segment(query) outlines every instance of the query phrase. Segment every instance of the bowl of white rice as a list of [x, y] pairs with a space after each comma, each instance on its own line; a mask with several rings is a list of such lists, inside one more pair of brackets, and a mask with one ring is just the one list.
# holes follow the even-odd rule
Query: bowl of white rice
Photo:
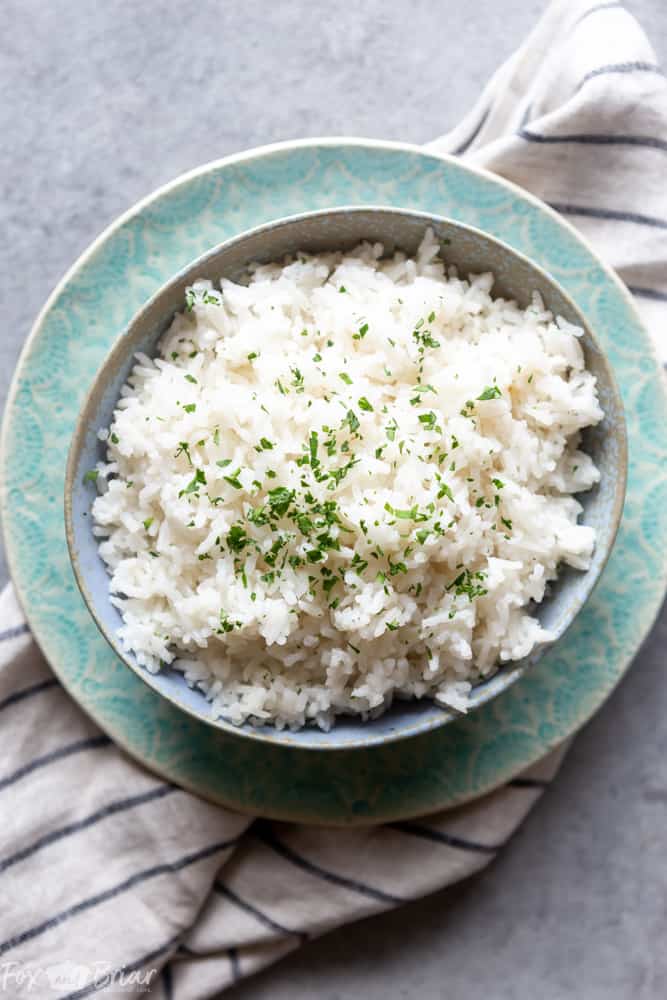
[[525, 257], [481, 231], [443, 218], [405, 210], [352, 207], [278, 220], [228, 241], [194, 262], [153, 296], [115, 343], [86, 398], [72, 442], [66, 476], [65, 509], [67, 539], [76, 579], [94, 620], [119, 657], [154, 690], [205, 722], [241, 736], [314, 748], [368, 746], [430, 730], [497, 697], [559, 640], [587, 600], [611, 551], [623, 507], [627, 458], [623, 408], [610, 365], [580, 311], [553, 278]]

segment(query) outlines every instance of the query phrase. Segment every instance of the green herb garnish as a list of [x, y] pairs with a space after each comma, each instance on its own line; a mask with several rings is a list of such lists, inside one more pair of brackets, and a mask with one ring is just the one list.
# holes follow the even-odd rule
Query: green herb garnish
[[240, 490], [244, 488], [241, 482], [238, 478], [238, 475], [240, 471], [240, 467], [236, 471], [229, 476], [223, 476], [223, 479], [230, 485], [236, 489]]
[[480, 585], [479, 581], [484, 581], [486, 577], [485, 572], [472, 572], [465, 568], [446, 588], [448, 591], [454, 589], [456, 596], [467, 596], [471, 602], [474, 598], [483, 596], [488, 593], [487, 589]]
[[349, 409], [347, 412], [346, 416], [343, 421], [344, 424], [347, 423], [349, 427], [351, 432], [355, 432], [359, 428], [360, 424], [358, 419], [353, 410]]
[[242, 525], [236, 524], [229, 529], [226, 540], [230, 551], [237, 553], [241, 552], [251, 541]]
[[430, 413], [420, 414], [418, 418], [420, 423], [424, 425], [427, 430], [432, 430], [436, 427], [437, 418], [436, 414], [432, 411], [428, 412]]
[[185, 455], [190, 465], [193, 465], [189, 449], [189, 444], [186, 442], [179, 442], [179, 445], [174, 457], [177, 458], [182, 454]]
[[500, 398], [502, 395], [501, 391], [498, 386], [495, 385], [491, 386], [487, 386], [483, 391], [477, 398], [477, 400], [484, 401], [490, 400], [496, 398]]
[[197, 469], [193, 478], [184, 489], [178, 493], [179, 498], [184, 495], [194, 493], [198, 490], [200, 485], [206, 485], [207, 481], [204, 473], [202, 469]]
[[297, 393], [304, 393], [304, 379], [303, 375], [298, 368], [291, 366], [290, 369], [293, 376], [292, 385], [296, 390]]
[[390, 575], [393, 576], [397, 575], [399, 573], [406, 573], [408, 572], [406, 564], [404, 562], [392, 563], [390, 559], [388, 562]]
[[230, 622], [227, 612], [221, 611], [219, 616], [220, 624], [219, 634], [232, 632], [235, 627], [240, 627], [241, 622]]
[[284, 487], [277, 487], [267, 492], [267, 497], [269, 506], [273, 515], [279, 517], [284, 515], [287, 511], [294, 497], [294, 491]]

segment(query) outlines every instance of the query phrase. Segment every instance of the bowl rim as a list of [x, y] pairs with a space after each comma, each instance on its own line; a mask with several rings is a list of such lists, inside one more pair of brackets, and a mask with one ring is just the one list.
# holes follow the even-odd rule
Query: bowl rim
[[[342, 205], [288, 215], [249, 228], [213, 246], [180, 269], [161, 285], [132, 316], [114, 340], [98, 368], [79, 409], [68, 450], [64, 484], [64, 525], [69, 557], [79, 591], [98, 630], [121, 661], [154, 692], [191, 717], [227, 734], [271, 745], [317, 751], [339, 751], [385, 745], [438, 729], [462, 715], [468, 716], [506, 691], [551, 648], [564, 637], [595, 589], [612, 552], [620, 524], [626, 495], [628, 464], [627, 431], [623, 401], [612, 366], [596, 335], [577, 304], [556, 278], [525, 254], [482, 229], [437, 213], [375, 204]], [[154, 306], [174, 285], [187, 280], [195, 280], [197, 271], [222, 252], [253, 237], [303, 221], [362, 213], [380, 215], [404, 216], [422, 221], [426, 227], [430, 223], [444, 223], [471, 235], [479, 235], [505, 253], [520, 260], [556, 289], [572, 311], [596, 350], [605, 369], [619, 419], [614, 431], [617, 440], [619, 465], [616, 479], [608, 544], [598, 566], [554, 639], [540, 646], [531, 662], [511, 661], [501, 666], [506, 682], [497, 689], [485, 691], [467, 713], [463, 713], [452, 707], [443, 708], [439, 716], [376, 735], [359, 736], [344, 742], [301, 742], [294, 739], [295, 734], [288, 729], [279, 730], [274, 726], [235, 725], [227, 720], [196, 709], [161, 689], [153, 680], [157, 675], [129, 661], [115, 634], [98, 617], [94, 599], [88, 589], [75, 546], [72, 500], [77, 459], [89, 424], [88, 415], [109, 368], [127, 355], [125, 345], [136, 327]], [[340, 719], [353, 719], [362, 726], [367, 725], [357, 717], [341, 715]], [[210, 706], [201, 691], [203, 708]], [[499, 675], [497, 671], [486, 680]], [[337, 731], [335, 722], [331, 732]]]

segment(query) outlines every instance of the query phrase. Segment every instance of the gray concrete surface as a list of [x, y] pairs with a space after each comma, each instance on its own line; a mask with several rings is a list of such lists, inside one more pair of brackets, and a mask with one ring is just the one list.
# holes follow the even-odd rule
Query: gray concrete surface
[[[284, 3], [153, 0], [4, 0], [0, 52], [1, 203], [0, 288], [5, 318], [0, 336], [0, 402], [4, 400], [16, 358], [35, 313], [65, 268], [118, 213], [161, 183], [202, 162], [257, 144], [293, 137], [346, 133], [424, 142], [452, 126], [473, 101], [488, 76], [524, 36], [544, 6], [542, 0], [366, 0], [358, 5], [336, 0], [288, 0]], [[664, 682], [667, 617], [665, 613], [620, 689], [577, 740], [558, 779], [505, 852], [485, 873], [464, 885], [391, 913], [335, 932], [228, 994], [231, 1000], [343, 1000], [420, 997], [424, 1000], [565, 1000], [660, 1000], [667, 996], [667, 723], [667, 688]], [[667, 6], [663, 0], [629, 0], [664, 60], [667, 49]]]

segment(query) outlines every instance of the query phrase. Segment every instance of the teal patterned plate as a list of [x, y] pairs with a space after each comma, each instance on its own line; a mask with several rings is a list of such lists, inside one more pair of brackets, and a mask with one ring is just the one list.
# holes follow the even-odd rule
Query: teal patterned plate
[[[2, 515], [11, 573], [37, 641], [70, 694], [125, 750], [156, 772], [208, 798], [239, 810], [294, 821], [337, 824], [378, 822], [418, 815], [459, 804], [502, 784], [572, 734], [594, 713], [622, 676], [654, 620], [665, 590], [667, 535], [667, 403], [662, 374], [627, 292], [571, 226], [535, 199], [501, 179], [415, 147], [362, 140], [335, 139], [288, 143], [256, 150], [203, 167], [162, 188], [114, 223], [76, 263], [48, 300], [21, 355], [4, 421], [0, 462]], [[186, 716], [146, 686], [117, 659], [95, 627], [75, 585], [65, 542], [62, 503], [66, 454], [82, 399], [109, 347], [139, 307], [175, 272], [213, 245], [244, 230], [279, 217], [343, 204], [390, 205], [436, 213], [481, 228], [528, 255], [554, 276], [576, 301], [603, 345], [617, 375], [625, 406], [630, 454], [626, 507], [616, 546], [594, 594], [563, 640], [509, 690], [466, 718], [402, 742], [325, 754], [240, 739]]]

